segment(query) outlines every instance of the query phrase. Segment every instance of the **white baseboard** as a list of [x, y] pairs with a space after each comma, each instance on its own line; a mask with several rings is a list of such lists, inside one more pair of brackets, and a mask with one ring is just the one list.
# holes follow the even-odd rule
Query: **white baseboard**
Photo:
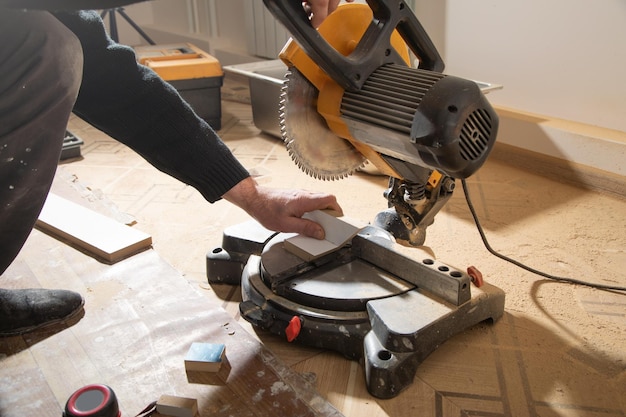
[[497, 144], [492, 154], [493, 157], [536, 172], [589, 188], [597, 189], [626, 197], [626, 133], [570, 121], [536, 115], [501, 107], [495, 107], [500, 117], [500, 124]]

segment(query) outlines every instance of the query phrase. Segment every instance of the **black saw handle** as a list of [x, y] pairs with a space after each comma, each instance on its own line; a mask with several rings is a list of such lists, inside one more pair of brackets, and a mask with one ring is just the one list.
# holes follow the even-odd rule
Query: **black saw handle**
[[309, 57], [335, 81], [345, 89], [351, 91], [358, 91], [369, 76], [379, 67], [388, 63], [404, 63], [391, 45], [391, 35], [396, 28], [409, 48], [420, 60], [419, 69], [443, 72], [444, 63], [433, 43], [413, 12], [403, 0], [366, 0], [373, 12], [373, 19], [354, 51], [350, 55], [345, 56], [336, 51], [312, 26], [301, 0], [263, 0], [269, 10], [290, 32], [294, 39]]

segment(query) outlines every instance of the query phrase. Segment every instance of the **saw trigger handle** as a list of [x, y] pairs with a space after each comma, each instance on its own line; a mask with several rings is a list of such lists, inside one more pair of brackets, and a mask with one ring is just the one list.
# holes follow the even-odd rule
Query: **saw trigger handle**
[[287, 29], [306, 54], [336, 82], [348, 91], [358, 91], [373, 72], [384, 64], [395, 63], [404, 63], [391, 45], [391, 35], [395, 29], [399, 33], [409, 48], [419, 58], [419, 69], [442, 72], [444, 68], [444, 62], [428, 35], [409, 6], [402, 0], [366, 0], [373, 13], [373, 18], [354, 51], [349, 56], [344, 56], [333, 48], [311, 24], [309, 17], [304, 9], [300, 0], [264, 0], [266, 7]]

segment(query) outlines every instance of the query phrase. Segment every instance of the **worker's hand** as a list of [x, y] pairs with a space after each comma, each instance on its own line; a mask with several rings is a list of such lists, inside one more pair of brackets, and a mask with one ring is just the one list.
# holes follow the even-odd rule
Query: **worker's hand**
[[[340, 0], [306, 0], [308, 1], [303, 1], [303, 5], [309, 13], [311, 17], [311, 22], [313, 27], [317, 28], [327, 16], [335, 10], [340, 2]], [[345, 0], [348, 2], [352, 2], [355, 0]]]
[[282, 232], [293, 232], [320, 239], [324, 238], [324, 230], [319, 224], [301, 217], [304, 213], [316, 210], [329, 209], [342, 213], [342, 209], [337, 202], [335, 196], [325, 193], [312, 192], [301, 190], [281, 190], [260, 186], [249, 176], [223, 195], [224, 199], [238, 206], [243, 209], [267, 229]]

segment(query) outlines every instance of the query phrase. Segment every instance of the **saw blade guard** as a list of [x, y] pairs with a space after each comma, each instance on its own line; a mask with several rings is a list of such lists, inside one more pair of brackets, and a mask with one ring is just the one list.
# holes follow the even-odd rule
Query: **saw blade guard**
[[[264, 0], [265, 5], [276, 18], [287, 28], [303, 50], [334, 80], [346, 90], [359, 90], [365, 81], [376, 69], [385, 64], [402, 62], [401, 57], [391, 43], [392, 34], [397, 31], [420, 61], [419, 68], [441, 72], [444, 68], [444, 63], [432, 41], [410, 8], [401, 0], [366, 0], [373, 15], [369, 24], [350, 54], [343, 54], [329, 44], [323, 36], [312, 25], [300, 2], [291, 0]], [[354, 3], [346, 6], [359, 6]], [[339, 29], [341, 24], [334, 27]]]
[[[369, 160], [384, 175], [399, 177], [400, 174], [391, 168], [380, 155], [369, 146], [353, 138], [345, 122], [341, 117], [341, 103], [346, 90], [326, 73], [297, 43], [290, 39], [279, 56], [289, 68], [289, 73], [295, 74], [299, 82], [291, 83], [288, 75], [282, 94], [280, 120], [283, 137], [293, 159], [304, 171], [317, 178], [328, 179], [344, 178], [354, 172], [356, 167], [352, 157], [344, 160], [340, 156], [346, 154], [344, 148], [348, 146], [361, 154], [364, 161]], [[325, 20], [319, 29], [319, 35], [329, 48], [343, 56], [348, 56], [353, 53], [366, 32], [373, 15], [372, 10], [366, 4], [346, 4], [341, 6]], [[321, 163], [318, 153], [306, 153], [298, 152], [306, 148], [297, 144], [310, 137], [311, 132], [320, 128], [333, 132], [324, 135], [325, 145], [329, 150], [335, 149], [338, 156], [331, 159], [338, 164], [329, 170], [329, 163]], [[408, 48], [398, 32], [393, 31], [390, 40], [396, 60], [406, 66], [411, 63]], [[289, 114], [296, 111], [288, 108], [287, 102], [292, 106], [306, 106], [320, 114], [319, 120], [313, 117], [307, 118], [304, 124], [302, 117], [294, 118]], [[323, 138], [317, 138], [318, 145]]]
[[364, 156], [348, 141], [338, 136], [329, 128], [324, 119], [317, 109], [318, 90], [293, 66], [287, 72], [281, 93], [279, 114], [281, 133], [287, 149], [294, 163], [304, 172], [315, 178], [323, 180], [338, 180], [350, 175], [365, 165], [366, 161]]

